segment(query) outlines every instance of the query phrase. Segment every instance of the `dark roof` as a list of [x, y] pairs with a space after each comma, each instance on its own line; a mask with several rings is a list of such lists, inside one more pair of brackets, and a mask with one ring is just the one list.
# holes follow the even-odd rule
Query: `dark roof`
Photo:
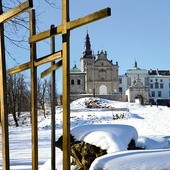
[[150, 75], [170, 75], [170, 70], [149, 70], [148, 73]]
[[71, 74], [76, 73], [84, 73], [79, 69], [77, 67], [75, 63], [74, 67], [70, 70], [70, 73], [73, 73]]
[[85, 40], [84, 50], [83, 54], [83, 58], [89, 58], [90, 57], [91, 59], [92, 55], [92, 52], [91, 47], [90, 38], [88, 32], [87, 32]]

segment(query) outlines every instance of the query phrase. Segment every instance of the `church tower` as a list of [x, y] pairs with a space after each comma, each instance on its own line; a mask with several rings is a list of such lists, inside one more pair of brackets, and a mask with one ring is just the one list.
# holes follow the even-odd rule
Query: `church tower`
[[93, 70], [94, 62], [94, 58], [91, 47], [90, 38], [88, 32], [88, 30], [86, 36], [85, 40], [84, 49], [81, 59], [80, 58], [81, 64], [81, 71], [85, 73], [86, 73], [85, 80], [85, 90], [88, 91], [87, 88], [88, 90], [88, 81], [93, 79], [92, 70]]
[[81, 71], [83, 72], [87, 71], [86, 70], [87, 65], [92, 64], [91, 61], [92, 63], [93, 58], [91, 46], [90, 39], [88, 32], [88, 30], [86, 36], [85, 41], [83, 54], [80, 60], [81, 60]]
[[87, 32], [85, 40], [84, 49], [81, 59], [81, 70], [84, 74], [85, 72], [85, 92], [88, 94], [93, 94], [93, 96], [98, 95], [109, 95], [113, 97], [114, 96], [118, 94], [118, 90], [119, 88], [118, 84], [119, 84], [118, 74], [118, 70], [119, 66], [117, 61], [114, 65], [111, 59], [110, 61], [107, 57], [107, 51], [103, 52], [103, 50], [97, 54], [98, 55], [93, 54], [91, 47], [90, 38], [88, 32]]

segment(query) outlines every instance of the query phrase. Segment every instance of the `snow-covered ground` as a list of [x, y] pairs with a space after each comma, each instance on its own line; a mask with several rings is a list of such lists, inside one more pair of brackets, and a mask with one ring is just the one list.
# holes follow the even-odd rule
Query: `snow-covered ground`
[[[106, 149], [108, 154], [97, 158], [92, 164], [90, 170], [126, 170], [124, 169], [133, 170], [138, 170], [140, 169], [145, 170], [152, 169], [157, 170], [166, 169], [170, 169], [170, 108], [163, 106], [142, 106], [138, 104], [132, 103], [112, 101], [101, 99], [97, 99], [100, 105], [110, 109], [92, 109], [86, 108], [85, 103], [90, 98], [82, 98], [71, 103], [71, 131], [75, 138], [83, 140], [87, 142]], [[25, 122], [17, 128], [13, 126], [9, 126], [10, 156], [10, 164], [12, 170], [26, 170], [31, 169], [31, 130], [28, 119], [24, 119], [21, 121]], [[50, 122], [51, 120], [49, 115], [45, 120], [42, 115], [39, 119], [38, 128], [39, 126], [39, 166], [41, 170], [50, 170]], [[56, 109], [56, 141], [62, 134], [62, 108], [58, 107]], [[134, 139], [139, 147], [146, 148], [143, 150], [127, 151], [126, 147], [130, 139]], [[60, 149], [56, 148], [56, 164], [58, 170], [62, 169], [62, 153]], [[115, 114], [119, 115], [123, 115], [123, 119], [114, 120]], [[1, 153], [0, 156], [0, 169], [2, 169], [2, 164]], [[120, 110], [113, 108], [121, 108]]]

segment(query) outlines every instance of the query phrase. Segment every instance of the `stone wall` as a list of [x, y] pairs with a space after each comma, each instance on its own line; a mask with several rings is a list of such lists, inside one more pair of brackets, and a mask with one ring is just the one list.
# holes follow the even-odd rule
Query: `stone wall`
[[[120, 94], [116, 93], [115, 94], [109, 95], [95, 95], [95, 97], [97, 97], [110, 100], [123, 101], [124, 100], [122, 96]], [[93, 97], [93, 95], [91, 94], [71, 94], [70, 99], [72, 101], [85, 97]]]

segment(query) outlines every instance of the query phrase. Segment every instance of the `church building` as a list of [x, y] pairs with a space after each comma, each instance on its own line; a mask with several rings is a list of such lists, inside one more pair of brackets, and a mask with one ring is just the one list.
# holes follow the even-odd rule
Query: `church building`
[[118, 96], [119, 90], [119, 83], [118, 68], [119, 70], [118, 61], [114, 64], [111, 59], [110, 61], [107, 56], [107, 52], [102, 50], [98, 51], [97, 55], [93, 54], [91, 47], [90, 38], [88, 32], [87, 32], [85, 40], [84, 49], [83, 53], [80, 59], [81, 65], [81, 70], [78, 69], [76, 65], [70, 70], [70, 75], [71, 87], [70, 91], [72, 96], [76, 94], [83, 94], [96, 96], [97, 95], [102, 95], [112, 99]]

